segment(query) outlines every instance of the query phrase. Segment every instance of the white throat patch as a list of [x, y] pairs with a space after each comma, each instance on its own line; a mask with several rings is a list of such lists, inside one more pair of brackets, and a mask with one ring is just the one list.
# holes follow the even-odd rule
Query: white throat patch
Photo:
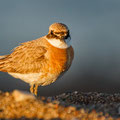
[[57, 39], [50, 39], [46, 38], [49, 43], [55, 47], [63, 49], [70, 47], [71, 43], [70, 45], [70, 37], [67, 39], [65, 39], [65, 42]]

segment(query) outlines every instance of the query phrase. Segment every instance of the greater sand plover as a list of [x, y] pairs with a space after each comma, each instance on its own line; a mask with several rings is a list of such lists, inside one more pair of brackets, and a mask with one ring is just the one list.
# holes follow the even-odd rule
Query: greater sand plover
[[30, 41], [23, 43], [19, 46], [13, 49], [13, 51], [11, 54], [3, 56], [0, 56], [0, 71], [5, 72], [9, 72], [7, 73], [13, 76], [13, 77], [18, 78], [30, 84], [30, 91], [36, 95], [37, 95], [37, 89], [39, 85], [43, 86], [48, 85], [52, 83], [57, 80], [57, 78], [63, 74], [64, 72], [68, 70], [72, 63], [74, 53], [73, 50], [72, 46], [70, 44], [70, 35], [68, 27], [64, 24], [60, 23], [55, 23], [51, 25], [50, 25], [48, 34], [47, 35], [42, 37], [35, 40]]

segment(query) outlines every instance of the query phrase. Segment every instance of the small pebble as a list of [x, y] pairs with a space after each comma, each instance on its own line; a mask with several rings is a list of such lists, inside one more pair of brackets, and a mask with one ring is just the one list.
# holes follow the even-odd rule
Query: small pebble
[[35, 96], [34, 96], [30, 93], [17, 90], [14, 90], [12, 94], [12, 95], [14, 98], [16, 102], [18, 102], [30, 99], [35, 99]]

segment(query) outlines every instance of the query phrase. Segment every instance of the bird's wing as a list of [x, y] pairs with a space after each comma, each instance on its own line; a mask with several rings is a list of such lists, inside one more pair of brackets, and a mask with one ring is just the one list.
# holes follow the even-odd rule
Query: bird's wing
[[46, 60], [45, 55], [45, 54], [47, 51], [48, 50], [39, 43], [34, 40], [32, 41], [28, 41], [30, 42], [23, 43], [19, 46], [15, 48], [11, 54], [1, 59], [0, 60], [0, 71], [7, 72], [11, 72], [24, 73], [39, 72], [43, 63], [45, 63]]

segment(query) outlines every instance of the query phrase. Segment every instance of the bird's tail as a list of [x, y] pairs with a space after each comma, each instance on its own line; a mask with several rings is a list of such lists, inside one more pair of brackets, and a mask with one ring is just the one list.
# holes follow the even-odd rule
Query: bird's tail
[[0, 56], [0, 59], [2, 59], [6, 57], [8, 55], [3, 55], [5, 56]]
[[3, 71], [4, 66], [5, 62], [5, 59], [7, 55], [3, 55], [5, 56], [0, 56], [0, 71]]

